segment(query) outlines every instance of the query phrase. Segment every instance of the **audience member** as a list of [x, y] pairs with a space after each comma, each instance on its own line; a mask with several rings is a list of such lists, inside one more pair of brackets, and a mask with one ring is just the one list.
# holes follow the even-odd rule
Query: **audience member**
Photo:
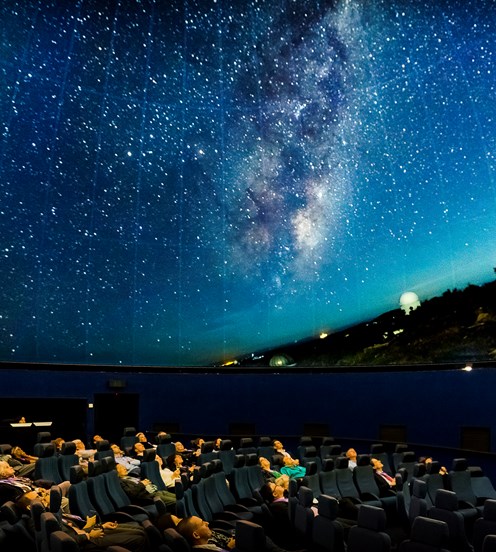
[[262, 469], [262, 472], [266, 481], [266, 482], [273, 481], [282, 475], [281, 473], [271, 468], [269, 460], [263, 457], [259, 457], [259, 463]]
[[306, 468], [299, 465], [299, 460], [291, 458], [292, 457], [288, 455], [283, 458], [283, 466], [280, 471], [281, 474], [289, 476], [292, 479], [296, 479], [304, 477], [306, 474]]
[[138, 442], [143, 444], [145, 449], [155, 448], [157, 446], [150, 442], [146, 436], [143, 432], [138, 432], [136, 435], [137, 439], [138, 437]]
[[[419, 459], [419, 463], [424, 463], [428, 468], [428, 464], [432, 463], [433, 460], [432, 457], [420, 457]], [[439, 474], [442, 475], [447, 475], [448, 473], [447, 467], [441, 466], [439, 470]]]
[[374, 477], [377, 484], [380, 492], [380, 497], [388, 493], [394, 487], [396, 483], [395, 479], [384, 471], [383, 470], [383, 465], [381, 461], [375, 458], [371, 458], [371, 463], [374, 469]]
[[79, 463], [86, 471], [88, 466], [88, 462], [94, 462], [94, 456], [97, 452], [96, 449], [86, 449], [85, 445], [81, 439], [74, 439], [73, 441], [76, 446], [76, 454], [79, 458]]
[[354, 470], [354, 469], [357, 465], [357, 453], [355, 449], [353, 448], [349, 448], [346, 453], [346, 457], [348, 458], [348, 466], [350, 470]]
[[146, 479], [141, 480], [137, 477], [132, 476], [128, 474], [126, 468], [121, 464], [116, 464], [116, 469], [120, 479], [121, 486], [126, 494], [132, 502], [138, 505], [151, 504], [156, 496], [161, 499], [169, 510], [176, 502], [175, 493], [163, 490], [158, 490], [156, 486], [150, 480]]
[[110, 448], [113, 451], [116, 464], [122, 465], [127, 471], [127, 475], [138, 477], [140, 476], [141, 470], [140, 465], [142, 464], [138, 458], [133, 458], [125, 454], [120, 447], [116, 444], [112, 444]]

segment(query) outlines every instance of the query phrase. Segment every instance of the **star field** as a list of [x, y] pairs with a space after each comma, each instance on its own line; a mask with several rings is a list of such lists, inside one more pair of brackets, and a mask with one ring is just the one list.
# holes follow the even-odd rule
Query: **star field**
[[400, 294], [413, 290], [422, 301], [449, 289], [491, 281], [496, 260], [496, 145], [495, 14], [491, 1], [327, 0], [107, 0], [5, 0], [0, 6], [0, 201], [0, 359], [8, 361], [167, 365], [202, 365], [346, 327], [398, 307]]

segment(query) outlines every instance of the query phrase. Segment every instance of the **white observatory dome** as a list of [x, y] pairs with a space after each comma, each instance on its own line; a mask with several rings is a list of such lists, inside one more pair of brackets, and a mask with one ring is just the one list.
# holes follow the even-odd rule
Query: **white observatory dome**
[[400, 300], [400, 307], [407, 315], [413, 310], [420, 306], [420, 301], [418, 296], [416, 293], [409, 291], [411, 292], [406, 292], [401, 295]]

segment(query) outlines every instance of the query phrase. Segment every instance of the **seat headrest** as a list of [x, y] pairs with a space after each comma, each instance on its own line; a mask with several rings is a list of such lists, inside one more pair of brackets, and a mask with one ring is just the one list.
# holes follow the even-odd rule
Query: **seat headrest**
[[221, 440], [220, 446], [220, 450], [224, 451], [233, 449], [232, 445], [232, 441], [228, 439], [224, 439], [226, 440]]
[[349, 459], [346, 457], [342, 456], [335, 458], [335, 465], [336, 469], [343, 469], [348, 468]]
[[127, 426], [129, 427], [125, 427], [123, 431], [123, 436], [135, 436], [136, 434], [136, 428], [131, 426]]
[[339, 507], [339, 503], [337, 499], [333, 497], [326, 495], [320, 495], [318, 498], [318, 513], [322, 516], [332, 520], [336, 519], [338, 513]]
[[70, 466], [70, 483], [72, 484], [76, 484], [84, 480], [85, 478], [85, 473], [81, 465]]
[[258, 455], [255, 453], [245, 454], [245, 465], [250, 466], [258, 465]]
[[205, 441], [201, 446], [201, 453], [210, 453], [213, 451], [215, 444], [215, 442], [213, 441]]
[[449, 531], [448, 530], [448, 526], [445, 522], [421, 516], [417, 516], [413, 522], [411, 530], [411, 540], [438, 548], [442, 548], [445, 542], [448, 538]]
[[426, 481], [418, 479], [413, 479], [412, 482], [412, 495], [418, 498], [425, 499], [427, 492], [427, 485]]
[[370, 450], [371, 454], [376, 453], [382, 453], [384, 452], [384, 448], [383, 444], [379, 443], [377, 443], [371, 445]]
[[426, 464], [426, 472], [429, 474], [438, 474], [441, 468], [441, 465], [439, 461], [434, 461], [434, 460]]
[[0, 444], [0, 454], [2, 455], [6, 454], [10, 454], [12, 447], [10, 444]]
[[51, 437], [51, 433], [46, 431], [41, 431], [37, 433], [36, 443], [46, 443], [50, 442]]
[[313, 440], [311, 436], [301, 436], [300, 438], [299, 445], [302, 446], [309, 446], [313, 445]]
[[316, 447], [312, 445], [313, 446], [309, 446], [305, 447], [304, 456], [307, 457], [316, 457], [317, 455], [317, 451]]
[[312, 461], [307, 461], [309, 462], [305, 462], [304, 466], [306, 470], [306, 475], [313, 475], [317, 473], [317, 463]]
[[240, 468], [244, 466], [245, 466], [246, 460], [245, 461], [245, 456], [241, 454], [237, 454], [234, 459], [234, 467], [236, 468]]
[[210, 462], [204, 462], [200, 467], [200, 476], [202, 479], [206, 478], [210, 476], [213, 470], [212, 463]]
[[171, 434], [167, 433], [165, 434], [161, 434], [157, 436], [157, 444], [168, 444], [172, 442], [172, 438]]
[[330, 444], [329, 454], [333, 456], [337, 456], [341, 454], [342, 450], [341, 445], [337, 444], [332, 444], [331, 446]]
[[108, 440], [102, 440], [96, 442], [95, 447], [97, 451], [103, 451], [110, 450], [110, 444]]
[[221, 460], [216, 458], [210, 461], [212, 468], [212, 473], [218, 473], [222, 471], [223, 469], [222, 461]]
[[53, 485], [50, 489], [50, 502], [49, 507], [51, 512], [55, 513], [59, 512], [61, 507], [62, 497], [62, 493], [61, 488], [57, 485]]
[[456, 511], [458, 507], [458, 501], [457, 497], [455, 493], [451, 491], [443, 489], [439, 489], [436, 491], [434, 503], [435, 507], [446, 510], [452, 511]]
[[60, 450], [62, 455], [71, 455], [76, 453], [76, 445], [74, 442], [70, 441], [66, 441], [61, 444], [61, 448]]
[[496, 550], [496, 535], [490, 534], [485, 536], [482, 547], [482, 552], [490, 552]]
[[468, 462], [466, 458], [454, 458], [452, 462], [452, 470], [455, 471], [464, 471], [468, 469]]
[[403, 453], [402, 462], [405, 463], [414, 463], [416, 459], [416, 456], [414, 452], [412, 451], [406, 451]]
[[240, 448], [254, 447], [254, 442], [252, 438], [241, 438], [240, 441]]
[[368, 454], [361, 454], [357, 456], [357, 466], [371, 466], [371, 456]]
[[103, 473], [104, 471], [103, 467], [100, 461], [96, 460], [92, 462], [88, 462], [88, 476], [90, 477], [94, 477]]
[[483, 518], [487, 520], [494, 521], [496, 521], [496, 500], [494, 499], [486, 499], [484, 503], [483, 510]]
[[414, 466], [413, 473], [413, 477], [421, 477], [426, 474], [426, 465], [423, 463], [416, 463]]
[[324, 446], [328, 446], [333, 444], [335, 438], [328, 436], [322, 438], [322, 445]]
[[386, 526], [386, 514], [384, 509], [377, 507], [365, 504], [360, 504], [358, 512], [358, 526], [374, 531], [380, 532], [385, 530]]
[[143, 453], [142, 462], [151, 462], [155, 460], [156, 456], [156, 450], [153, 448], [148, 448], [150, 449], [145, 449]]
[[334, 460], [331, 458], [325, 458], [322, 462], [322, 471], [332, 471], [334, 468]]
[[260, 447], [271, 446], [272, 444], [272, 440], [270, 437], [266, 436], [261, 436], [259, 439], [258, 446]]
[[100, 462], [102, 466], [104, 472], [107, 472], [112, 470], [115, 469], [116, 465], [115, 458], [111, 456], [108, 456], [101, 459]]
[[395, 452], [397, 453], [401, 453], [407, 451], [408, 449], [408, 445], [406, 444], [400, 443], [395, 445]]
[[236, 547], [242, 550], [265, 550], [265, 534], [264, 530], [261, 526], [249, 521], [241, 520], [236, 523], [235, 533]]
[[303, 486], [301, 486], [298, 491], [297, 495], [299, 503], [306, 508], [310, 508], [312, 506], [313, 502], [313, 493], [311, 489], [307, 487]]

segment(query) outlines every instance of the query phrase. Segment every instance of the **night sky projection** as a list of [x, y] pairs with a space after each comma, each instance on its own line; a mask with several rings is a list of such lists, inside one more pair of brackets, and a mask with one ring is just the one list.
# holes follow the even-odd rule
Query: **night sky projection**
[[204, 365], [349, 326], [398, 307], [401, 294], [411, 290], [423, 301], [450, 289], [492, 281], [496, 262], [496, 12], [492, 0], [257, 0], [3, 0], [0, 5], [0, 192], [0, 360], [135, 365]]

